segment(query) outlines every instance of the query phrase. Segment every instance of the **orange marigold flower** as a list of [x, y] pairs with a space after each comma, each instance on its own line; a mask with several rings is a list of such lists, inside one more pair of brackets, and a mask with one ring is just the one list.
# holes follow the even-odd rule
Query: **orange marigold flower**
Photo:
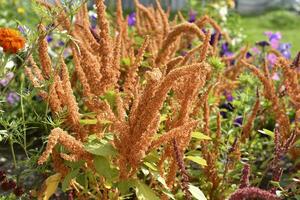
[[18, 53], [16, 52], [25, 47], [25, 40], [21, 35], [19, 31], [13, 29], [7, 28], [0, 28], [0, 45], [3, 49], [4, 52], [9, 53]]

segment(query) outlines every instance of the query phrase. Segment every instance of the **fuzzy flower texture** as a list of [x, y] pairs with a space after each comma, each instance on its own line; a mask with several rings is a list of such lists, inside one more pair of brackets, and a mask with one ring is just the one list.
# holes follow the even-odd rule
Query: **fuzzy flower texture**
[[25, 44], [25, 39], [21, 36], [19, 31], [13, 29], [7, 28], [0, 28], [0, 45], [5, 53], [16, 53], [20, 50], [24, 48]]

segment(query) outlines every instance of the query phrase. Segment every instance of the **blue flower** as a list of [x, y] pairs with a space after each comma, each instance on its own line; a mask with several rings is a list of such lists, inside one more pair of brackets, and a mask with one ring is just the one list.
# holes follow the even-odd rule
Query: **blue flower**
[[134, 12], [130, 14], [129, 13], [128, 20], [128, 24], [130, 27], [135, 26], [136, 22], [136, 13]]
[[46, 38], [47, 42], [49, 43], [53, 41], [53, 37], [49, 35], [47, 35]]
[[11, 105], [13, 105], [19, 102], [20, 98], [20, 96], [15, 92], [9, 92], [6, 97], [7, 104], [8, 103]]
[[60, 46], [64, 46], [66, 44], [62, 41], [59, 41], [58, 44]]
[[285, 58], [290, 59], [291, 57], [291, 53], [290, 48], [291, 50], [291, 44], [289, 43], [281, 43], [278, 48], [278, 49]]

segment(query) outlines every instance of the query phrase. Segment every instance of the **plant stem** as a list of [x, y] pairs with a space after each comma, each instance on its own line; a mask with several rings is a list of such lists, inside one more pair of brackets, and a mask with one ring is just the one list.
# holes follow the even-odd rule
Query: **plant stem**
[[13, 159], [15, 168], [17, 168], [17, 163], [15, 154], [13, 144], [12, 138], [10, 136], [9, 138], [9, 142], [10, 146]]
[[26, 157], [29, 158], [27, 151], [27, 138], [26, 140], [27, 135], [26, 131], [25, 118], [24, 106], [23, 101], [23, 92], [24, 78], [20, 78], [22, 79], [21, 82], [20, 91], [21, 101], [20, 99], [21, 105], [22, 115], [23, 131], [23, 143], [24, 141], [23, 147]]

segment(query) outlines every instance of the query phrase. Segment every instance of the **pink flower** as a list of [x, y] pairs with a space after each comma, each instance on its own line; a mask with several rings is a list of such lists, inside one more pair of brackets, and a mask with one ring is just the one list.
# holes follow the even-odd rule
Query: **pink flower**
[[280, 79], [279, 75], [276, 71], [274, 74], [273, 72], [272, 79], [278, 81], [280, 80]]
[[267, 59], [270, 65], [272, 66], [276, 63], [277, 59], [277, 56], [275, 54], [271, 53], [267, 55]]
[[259, 54], [261, 52], [259, 48], [258, 47], [254, 47], [251, 49], [254, 53], [255, 54]]

